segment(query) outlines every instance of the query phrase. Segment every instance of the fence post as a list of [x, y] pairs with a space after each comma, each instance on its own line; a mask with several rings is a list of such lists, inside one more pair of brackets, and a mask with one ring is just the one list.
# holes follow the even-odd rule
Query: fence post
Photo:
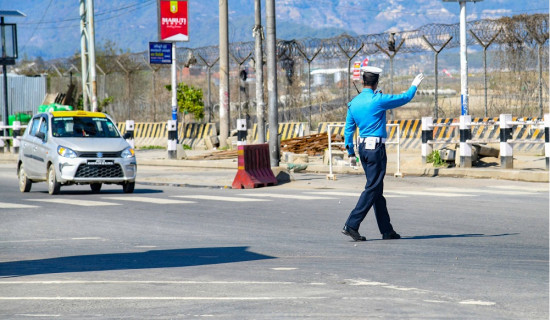
[[509, 169], [513, 168], [513, 148], [511, 144], [506, 141], [513, 139], [512, 138], [512, 126], [510, 123], [512, 120], [512, 114], [500, 114], [500, 156], [501, 168]]
[[549, 170], [550, 164], [550, 114], [545, 114], [544, 117], [544, 126], [545, 146], [545, 153], [546, 165], [546, 169]]
[[472, 167], [472, 155], [471, 144], [466, 141], [471, 139], [471, 130], [470, 126], [471, 122], [471, 115], [464, 115], [460, 117], [459, 131], [460, 135], [460, 167], [468, 168]]
[[433, 150], [433, 146], [427, 142], [430, 140], [433, 140], [433, 118], [431, 117], [422, 117], [421, 123], [422, 131], [422, 144], [421, 148], [422, 156], [422, 162], [426, 164], [427, 157]]
[[128, 142], [131, 147], [131, 148], [135, 148], [135, 139], [134, 141], [135, 134], [134, 136], [135, 125], [134, 120], [126, 120], [126, 131], [127, 137], [126, 141]]
[[167, 124], [168, 136], [168, 158], [171, 159], [176, 159], [177, 157], [177, 129], [176, 120], [168, 120]]
[[19, 154], [20, 140], [16, 138], [20, 136], [21, 126], [21, 122], [19, 121], [14, 121], [13, 124], [12, 129], [13, 127], [13, 153], [17, 154], [18, 152]]

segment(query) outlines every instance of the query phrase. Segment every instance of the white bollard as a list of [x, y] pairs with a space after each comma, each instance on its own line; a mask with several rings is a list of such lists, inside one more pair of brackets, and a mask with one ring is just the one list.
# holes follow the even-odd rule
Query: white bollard
[[135, 149], [135, 144], [134, 135], [135, 125], [134, 120], [126, 120], [126, 124], [125, 122], [126, 128], [126, 135], [125, 133], [126, 140], [133, 149]]
[[167, 124], [168, 136], [168, 145], [167, 143], [168, 151], [168, 158], [171, 159], [176, 159], [177, 157], [177, 121], [175, 120], [168, 120]]
[[459, 131], [460, 133], [460, 167], [468, 168], [472, 167], [472, 145], [466, 141], [471, 139], [471, 131], [470, 127], [471, 123], [471, 115], [464, 115], [460, 117]]
[[246, 119], [237, 119], [237, 145], [244, 145], [246, 144], [247, 130]]
[[428, 141], [433, 140], [433, 118], [431, 117], [422, 117], [421, 123], [422, 133], [422, 143], [421, 147], [422, 157], [422, 162], [425, 163], [427, 158], [429, 154], [431, 154], [433, 150], [433, 146], [432, 145], [428, 143]]
[[19, 154], [20, 143], [20, 139], [17, 138], [20, 136], [21, 126], [21, 122], [19, 121], [14, 121], [13, 124], [12, 128], [13, 132], [13, 153], [17, 154], [18, 152]]
[[544, 117], [544, 129], [545, 135], [544, 133], [545, 139], [545, 151], [546, 165], [546, 169], [549, 170], [550, 164], [550, 114], [545, 114]]
[[512, 144], [508, 143], [507, 141], [512, 139], [512, 127], [511, 123], [512, 119], [512, 114], [500, 114], [500, 156], [501, 168], [509, 169], [513, 168], [513, 149]]
[[4, 135], [4, 129], [2, 128], [4, 125], [5, 124], [1, 121], [0, 120], [0, 153], [4, 153], [5, 143], [3, 139], [1, 139]]

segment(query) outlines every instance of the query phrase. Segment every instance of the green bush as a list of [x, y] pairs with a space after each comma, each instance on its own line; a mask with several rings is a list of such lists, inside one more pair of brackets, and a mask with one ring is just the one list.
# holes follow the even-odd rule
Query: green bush
[[427, 156], [426, 161], [428, 163], [432, 163], [434, 167], [435, 166], [438, 167], [438, 166], [442, 166], [446, 165], [446, 163], [443, 159], [442, 161], [440, 154], [438, 150], [434, 150]]

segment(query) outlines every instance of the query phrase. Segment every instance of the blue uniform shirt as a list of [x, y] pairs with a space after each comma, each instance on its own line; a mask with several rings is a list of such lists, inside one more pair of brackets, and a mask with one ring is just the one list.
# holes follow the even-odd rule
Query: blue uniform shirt
[[397, 95], [390, 95], [379, 93], [375, 93], [371, 88], [364, 88], [361, 93], [348, 103], [348, 109], [345, 128], [345, 140], [346, 148], [351, 156], [354, 154], [354, 143], [353, 139], [357, 126], [359, 129], [359, 137], [376, 137], [387, 138], [386, 127], [386, 112], [387, 110], [399, 107], [409, 102], [414, 96], [417, 90], [417, 86], [412, 86], [405, 93]]

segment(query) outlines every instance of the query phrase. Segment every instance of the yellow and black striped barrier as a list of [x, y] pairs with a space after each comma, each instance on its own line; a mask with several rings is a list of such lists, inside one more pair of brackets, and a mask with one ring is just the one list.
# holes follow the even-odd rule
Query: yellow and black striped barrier
[[[136, 146], [157, 145], [166, 145], [168, 137], [167, 124], [166, 122], [136, 122], [134, 129], [134, 137]], [[186, 123], [184, 124], [180, 122], [178, 125], [178, 136], [180, 143], [193, 147], [203, 142], [208, 137], [217, 135], [216, 127], [214, 123]], [[126, 126], [125, 122], [119, 122], [117, 126], [120, 132], [124, 134], [126, 131]]]
[[[279, 123], [278, 132], [281, 136], [281, 141], [292, 139], [297, 137], [301, 137], [308, 134], [307, 128], [308, 124], [305, 122], [290, 122], [286, 123]], [[252, 130], [253, 134], [252, 134], [254, 142], [258, 136], [257, 124], [254, 124]], [[265, 129], [266, 127], [266, 135], [265, 135], [267, 142], [269, 139], [269, 124], [266, 124]]]

